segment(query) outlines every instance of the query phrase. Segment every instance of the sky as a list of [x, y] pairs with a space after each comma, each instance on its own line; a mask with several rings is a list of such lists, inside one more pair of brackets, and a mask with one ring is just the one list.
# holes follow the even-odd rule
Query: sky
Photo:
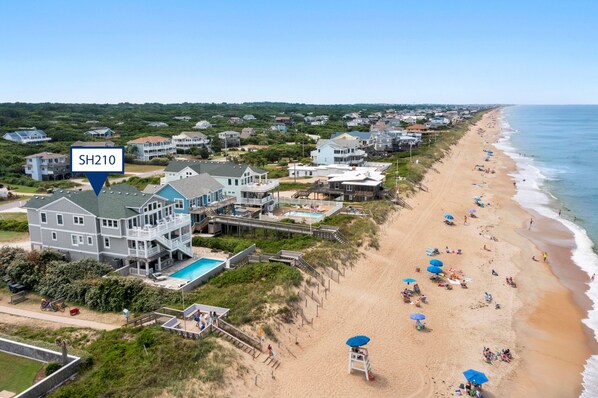
[[283, 101], [309, 103], [411, 103], [598, 104], [598, 1], [516, 0], [391, 1], [263, 0], [141, 0], [16, 0], [0, 0], [0, 102], [146, 103]]

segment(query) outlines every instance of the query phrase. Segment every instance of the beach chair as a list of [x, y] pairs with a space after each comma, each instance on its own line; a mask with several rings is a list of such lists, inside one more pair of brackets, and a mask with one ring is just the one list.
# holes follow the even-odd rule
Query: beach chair
[[432, 247], [428, 248], [426, 248], [426, 254], [429, 256], [434, 256], [440, 254], [438, 248]]

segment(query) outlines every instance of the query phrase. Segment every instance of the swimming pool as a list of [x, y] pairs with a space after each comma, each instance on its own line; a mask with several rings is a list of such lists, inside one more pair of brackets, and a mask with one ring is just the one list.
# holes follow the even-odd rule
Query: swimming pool
[[205, 274], [220, 267], [224, 265], [224, 261], [220, 260], [205, 258], [201, 258], [169, 276], [171, 277], [188, 280], [192, 281]]
[[323, 217], [323, 214], [318, 213], [314, 213], [299, 211], [291, 211], [284, 213], [284, 216], [291, 217], [296, 217], [311, 218], [318, 219]]

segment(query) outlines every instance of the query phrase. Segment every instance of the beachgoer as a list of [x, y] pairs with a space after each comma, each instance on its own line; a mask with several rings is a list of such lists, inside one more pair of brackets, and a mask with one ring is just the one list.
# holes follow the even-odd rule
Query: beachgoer
[[448, 246], [446, 246], [445, 249], [446, 253], [451, 253], [451, 252]]
[[421, 297], [421, 301], [424, 303], [426, 303], [427, 297], [426, 295], [422, 295]]
[[[267, 348], [268, 352], [268, 356], [271, 357], [273, 356], [273, 350], [271, 345], [269, 344]], [[359, 352], [359, 347], [352, 347], [354, 348], [354, 352]]]
[[532, 256], [532, 260], [537, 262], [538, 261], [535, 256], [536, 255]]
[[591, 277], [591, 281], [593, 282], [595, 278], [596, 274], [593, 274]]
[[562, 209], [559, 209], [558, 215], [561, 216]]
[[547, 258], [548, 256], [547, 252], [544, 252], [543, 255], [543, 261], [546, 262], [547, 262]]
[[532, 225], [534, 221], [532, 217], [529, 222], [529, 226], [528, 230], [531, 230]]
[[464, 215], [464, 225], [468, 224], [467, 223], [467, 215]]
[[498, 276], [498, 274], [493, 268], [492, 270], [492, 275], [497, 276]]

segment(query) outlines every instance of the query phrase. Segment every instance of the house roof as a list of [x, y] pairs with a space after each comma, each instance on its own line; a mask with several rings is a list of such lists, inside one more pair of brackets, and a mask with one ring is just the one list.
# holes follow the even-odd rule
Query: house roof
[[[179, 136], [185, 136], [189, 138], [193, 138], [204, 139], [208, 137], [204, 134], [200, 132], [186, 131], [179, 133]], [[178, 136], [174, 136], [172, 137], [176, 137]]]
[[[182, 195], [187, 199], [191, 199], [217, 191], [223, 188], [223, 185], [216, 181], [213, 177], [206, 173], [202, 173], [188, 178], [173, 181], [168, 183], [163, 186], [159, 186], [155, 187], [153, 193], [157, 193], [162, 190], [165, 186], [169, 185]], [[151, 192], [146, 188], [145, 192]]]
[[240, 133], [236, 131], [223, 131], [225, 132], [221, 132], [217, 135], [222, 136], [220, 135], [225, 136], [223, 135], [230, 136], [240, 136]]
[[141, 192], [134, 187], [127, 184], [121, 184], [113, 187], [108, 187], [103, 189], [97, 197], [92, 190], [84, 191], [60, 190], [55, 192], [49, 196], [34, 196], [28, 201], [24, 207], [28, 208], [37, 209], [64, 198], [98, 217], [116, 219], [127, 218], [140, 213], [136, 209], [142, 207], [147, 201], [151, 199], [154, 195]]
[[115, 145], [113, 142], [109, 141], [77, 141], [70, 145], [73, 146], [94, 147], [114, 147]]
[[266, 171], [256, 167], [245, 164], [240, 164], [220, 162], [211, 161], [189, 160], [172, 160], [165, 169], [165, 172], [178, 172], [188, 167], [190, 168], [199, 174], [206, 173], [214, 177], [241, 177], [248, 168], [259, 174], [265, 174]]
[[338, 132], [334, 133], [331, 135], [331, 139], [334, 139], [345, 134], [346, 134], [359, 139], [366, 140], [371, 138], [371, 133], [369, 132], [349, 131], [351, 132]]
[[12, 138], [22, 138], [24, 139], [31, 138], [36, 135], [40, 135], [44, 137], [48, 136], [47, 135], [43, 130], [35, 129], [31, 129], [33, 130], [19, 130], [5, 134], [5, 136], [8, 136]]
[[27, 159], [31, 158], [35, 158], [48, 159], [53, 159], [66, 158], [66, 155], [58, 154], [50, 152], [42, 152], [24, 157]]
[[419, 131], [428, 129], [424, 126], [425, 125], [420, 124], [415, 124], [410, 126], [405, 130], [412, 131]]
[[329, 145], [334, 146], [341, 148], [357, 148], [361, 145], [360, 144], [357, 140], [341, 138], [334, 138], [336, 139], [324, 140], [319, 140], [317, 144], [318, 149], [319, 148], [325, 145]]
[[85, 134], [92, 135], [102, 135], [107, 133], [110, 132], [114, 133], [110, 128], [104, 127], [97, 127], [87, 131]]
[[149, 142], [153, 143], [171, 141], [169, 140], [171, 139], [158, 136], [145, 136], [147, 137], [142, 137], [126, 142], [129, 144], [141, 144]]

